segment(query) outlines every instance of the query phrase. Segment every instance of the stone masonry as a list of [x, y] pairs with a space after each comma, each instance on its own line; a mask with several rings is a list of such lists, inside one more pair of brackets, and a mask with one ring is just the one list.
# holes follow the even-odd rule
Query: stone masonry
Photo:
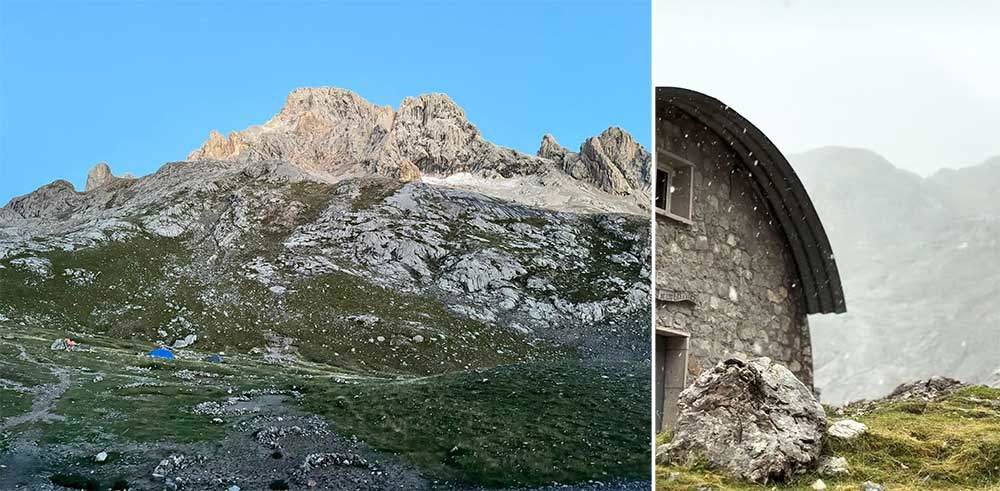
[[688, 381], [723, 358], [767, 356], [787, 367], [809, 387], [812, 383], [812, 358], [808, 324], [796, 267], [778, 223], [771, 215], [764, 198], [730, 145], [701, 124], [673, 108], [669, 108], [657, 118], [656, 148], [666, 150], [694, 164], [693, 223], [689, 224], [657, 214], [657, 324], [661, 326], [689, 333]]

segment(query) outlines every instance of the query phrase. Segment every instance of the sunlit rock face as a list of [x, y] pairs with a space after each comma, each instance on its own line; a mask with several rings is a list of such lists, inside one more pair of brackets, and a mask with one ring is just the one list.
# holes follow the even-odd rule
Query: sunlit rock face
[[693, 213], [690, 224], [657, 213], [656, 241], [657, 325], [689, 333], [689, 382], [703, 370], [724, 358], [766, 356], [786, 366], [807, 385], [811, 386], [813, 369], [809, 330], [796, 265], [788, 249], [787, 241], [763, 196], [730, 146], [707, 128], [685, 115], [669, 112], [657, 124], [657, 146], [693, 164]]
[[539, 176], [552, 168], [562, 171], [579, 181], [616, 196], [636, 196], [637, 204], [648, 200], [650, 154], [623, 129], [612, 127], [583, 143], [579, 153], [564, 150], [548, 134], [538, 156], [530, 156], [489, 143], [468, 119], [464, 110], [445, 94], [427, 94], [404, 99], [397, 109], [372, 104], [353, 92], [339, 88], [324, 87], [297, 89], [290, 94], [280, 112], [266, 123], [224, 136], [212, 130], [207, 141], [188, 156], [188, 160], [265, 161], [286, 161], [303, 170], [335, 177], [366, 175], [375, 175], [411, 181], [427, 176], [444, 177], [466, 173], [487, 177]]
[[112, 181], [114, 177], [108, 164], [104, 162], [100, 162], [94, 166], [88, 174], [85, 189], [87, 192], [91, 191]]
[[648, 191], [650, 186], [649, 164], [652, 157], [629, 134], [620, 128], [610, 127], [596, 137], [588, 138], [581, 146], [579, 152], [572, 152], [558, 144], [553, 135], [545, 135], [537, 153], [539, 157], [554, 161], [567, 173], [579, 180], [595, 183], [602, 190], [619, 195], [626, 195], [641, 191]]

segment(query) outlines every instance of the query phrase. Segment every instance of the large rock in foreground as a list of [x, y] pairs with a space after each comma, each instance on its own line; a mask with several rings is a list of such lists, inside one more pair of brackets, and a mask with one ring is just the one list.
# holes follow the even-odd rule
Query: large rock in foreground
[[661, 449], [665, 458], [672, 462], [684, 464], [705, 461], [714, 467], [746, 480], [761, 483], [783, 480], [813, 468], [820, 454], [822, 437], [826, 426], [826, 414], [809, 389], [786, 368], [765, 357], [746, 361], [734, 359], [725, 360], [701, 375], [694, 384], [681, 393], [679, 404], [681, 410], [672, 441]]

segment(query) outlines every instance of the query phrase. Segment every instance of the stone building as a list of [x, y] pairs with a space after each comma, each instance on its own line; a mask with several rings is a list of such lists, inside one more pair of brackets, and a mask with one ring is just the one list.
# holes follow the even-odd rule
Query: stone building
[[656, 95], [656, 241], [656, 344], [657, 430], [670, 426], [677, 413], [676, 401], [680, 391], [702, 371], [724, 358], [767, 356], [785, 365], [807, 385], [812, 385], [812, 356], [807, 314], [846, 312], [846, 307], [833, 252], [817, 214], [803, 186], [786, 159], [759, 129], [719, 100], [685, 89], [660, 87]]

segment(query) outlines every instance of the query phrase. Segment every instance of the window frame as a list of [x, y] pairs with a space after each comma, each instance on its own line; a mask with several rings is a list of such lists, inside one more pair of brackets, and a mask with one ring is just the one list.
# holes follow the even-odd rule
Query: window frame
[[[661, 170], [667, 172], [667, 183], [666, 208], [660, 208], [656, 203], [656, 193], [654, 188], [653, 201], [654, 210], [657, 214], [688, 225], [693, 225], [694, 207], [694, 164], [684, 158], [665, 150], [658, 150], [656, 162], [657, 173]], [[687, 189], [688, 207], [688, 217], [674, 213], [670, 209], [673, 200], [669, 190], [674, 184], [678, 174], [678, 169], [686, 170], [688, 177]], [[659, 177], [654, 176], [654, 186]]]

